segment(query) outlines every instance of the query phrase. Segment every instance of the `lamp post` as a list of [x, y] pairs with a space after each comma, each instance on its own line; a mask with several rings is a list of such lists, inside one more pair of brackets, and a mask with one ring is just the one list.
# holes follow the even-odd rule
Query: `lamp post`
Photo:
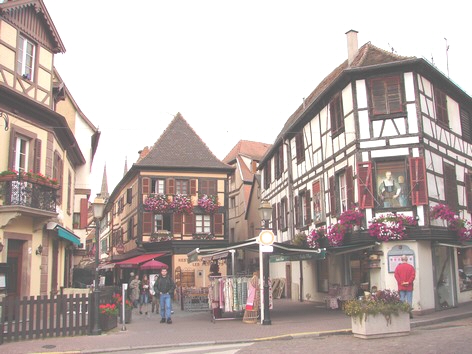
[[99, 276], [98, 269], [99, 265], [100, 247], [100, 221], [103, 216], [103, 214], [105, 207], [105, 200], [98, 195], [97, 196], [92, 204], [93, 208], [93, 214], [95, 221], [95, 263], [94, 298], [94, 326], [92, 330], [92, 335], [101, 335], [101, 329], [99, 323], [99, 301], [100, 297], [99, 282]]
[[270, 256], [268, 251], [263, 251], [263, 246], [271, 247], [274, 240], [274, 236], [272, 232], [267, 230], [269, 227], [269, 220], [271, 219], [272, 211], [272, 207], [270, 203], [266, 201], [262, 201], [259, 210], [261, 218], [264, 222], [263, 229], [259, 236], [259, 247], [260, 251], [259, 254], [262, 258], [263, 282], [263, 316], [262, 325], [271, 325], [269, 302], [269, 260]]

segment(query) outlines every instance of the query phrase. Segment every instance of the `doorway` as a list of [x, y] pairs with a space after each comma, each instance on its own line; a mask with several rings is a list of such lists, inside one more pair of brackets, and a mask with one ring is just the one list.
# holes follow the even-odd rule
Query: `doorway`
[[444, 246], [434, 246], [433, 249], [434, 282], [435, 294], [435, 305], [436, 309], [447, 309], [456, 305], [456, 290], [453, 266], [454, 261], [453, 254], [453, 248]]
[[7, 277], [8, 280], [7, 285], [7, 297], [16, 297], [21, 296], [22, 263], [23, 245], [24, 241], [20, 240], [8, 239], [8, 247], [7, 262], [8, 266]]

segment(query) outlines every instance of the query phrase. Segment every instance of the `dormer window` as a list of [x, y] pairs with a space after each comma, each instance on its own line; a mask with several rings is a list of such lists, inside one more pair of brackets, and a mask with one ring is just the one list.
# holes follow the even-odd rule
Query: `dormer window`
[[33, 80], [36, 47], [34, 43], [22, 36], [19, 37], [17, 60], [17, 73], [21, 75], [25, 79], [29, 80]]

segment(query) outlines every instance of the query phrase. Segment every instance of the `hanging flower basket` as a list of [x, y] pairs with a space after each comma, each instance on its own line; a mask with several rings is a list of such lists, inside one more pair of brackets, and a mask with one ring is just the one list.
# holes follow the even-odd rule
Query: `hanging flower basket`
[[211, 214], [217, 211], [219, 206], [218, 203], [217, 196], [209, 195], [205, 195], [207, 194], [201, 196], [198, 200], [198, 205], [206, 212]]
[[362, 212], [360, 212], [357, 208], [355, 209], [347, 210], [342, 213], [341, 214], [339, 218], [339, 223], [352, 230], [355, 226], [360, 227], [364, 218], [364, 216]]
[[152, 194], [145, 200], [144, 205], [144, 209], [147, 211], [153, 211], [160, 214], [168, 213], [172, 208], [171, 209], [171, 204], [167, 196], [168, 195], [158, 194]]
[[405, 239], [408, 236], [406, 232], [407, 227], [415, 226], [419, 225], [416, 219], [410, 216], [406, 216], [401, 214], [388, 213], [386, 215], [374, 218], [370, 222], [368, 231], [370, 236], [376, 238], [380, 241], [401, 240]]
[[472, 239], [472, 224], [467, 220], [460, 218], [455, 212], [451, 210], [449, 206], [442, 204], [438, 204], [431, 208], [430, 213], [431, 219], [440, 219], [446, 221], [448, 229], [452, 231], [456, 232], [459, 240], [463, 242], [468, 241]]
[[320, 248], [320, 244], [321, 240], [325, 238], [326, 229], [324, 226], [317, 228], [310, 231], [310, 233], [306, 237], [306, 241], [309, 248]]
[[187, 196], [179, 194], [175, 195], [172, 202], [171, 203], [171, 208], [175, 213], [186, 214], [191, 214], [193, 211], [193, 206], [191, 202], [191, 198]]

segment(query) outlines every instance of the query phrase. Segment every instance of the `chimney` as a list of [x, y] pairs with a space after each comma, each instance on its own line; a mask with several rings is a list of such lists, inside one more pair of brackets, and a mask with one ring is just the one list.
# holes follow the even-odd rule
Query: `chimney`
[[347, 39], [348, 59], [348, 66], [350, 67], [352, 62], [354, 59], [358, 51], [358, 40], [357, 36], [358, 32], [359, 31], [351, 30], [347, 32], [346, 31]]

